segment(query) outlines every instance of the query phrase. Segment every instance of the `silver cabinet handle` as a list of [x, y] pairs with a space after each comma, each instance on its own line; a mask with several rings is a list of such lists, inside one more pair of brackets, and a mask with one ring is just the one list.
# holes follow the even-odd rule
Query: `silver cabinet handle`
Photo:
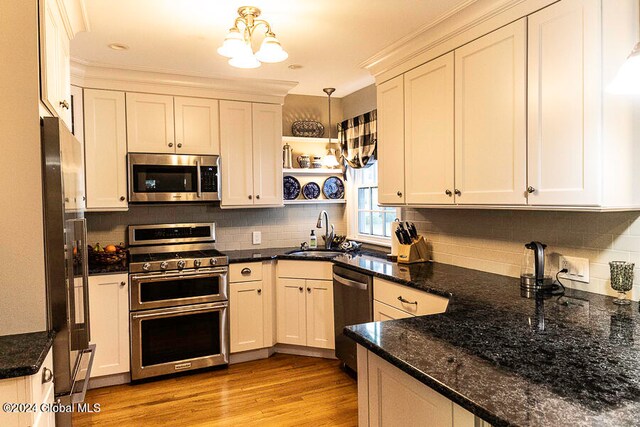
[[53, 379], [53, 373], [50, 368], [44, 367], [43, 369], [42, 380], [42, 384], [48, 383], [52, 381]]
[[126, 282], [122, 281], [120, 283], [120, 287], [124, 287], [126, 284]]
[[403, 303], [405, 304], [418, 305], [418, 303], [417, 301], [411, 302], [407, 300], [401, 296], [398, 296], [398, 300]]
[[451, 197], [453, 193], [452, 194], [451, 190], [447, 189], [446, 191], [445, 189], [445, 194], [450, 197]]
[[454, 191], [455, 195], [460, 196], [461, 196], [461, 191], [459, 189], [455, 189]]
[[62, 101], [60, 101], [59, 104], [63, 109], [69, 109], [70, 107], [68, 101], [64, 100]]
[[182, 148], [182, 143], [178, 143], [177, 146], [177, 148]]
[[251, 270], [250, 268], [246, 267], [242, 269], [241, 272], [242, 275], [250, 275], [252, 271]]
[[169, 147], [173, 147], [173, 143], [171, 142], [169, 142], [168, 145]]
[[402, 197], [402, 193], [403, 194], [401, 191], [397, 191], [397, 195], [398, 197]]
[[121, 201], [125, 201], [126, 197], [125, 199], [125, 196], [120, 196], [119, 200]]
[[534, 187], [530, 186], [528, 186], [527, 191], [530, 194], [534, 193], [537, 190]]
[[258, 296], [259, 295], [261, 295], [262, 291], [261, 289], [257, 289]]

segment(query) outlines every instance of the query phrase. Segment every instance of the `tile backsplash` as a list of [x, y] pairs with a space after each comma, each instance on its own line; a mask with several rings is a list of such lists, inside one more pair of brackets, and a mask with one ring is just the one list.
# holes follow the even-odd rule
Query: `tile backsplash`
[[[298, 247], [301, 242], [309, 240], [310, 229], [314, 229], [317, 235], [323, 235], [325, 231], [316, 229], [316, 224], [319, 212], [323, 209], [328, 211], [330, 223], [334, 224], [337, 234], [346, 234], [346, 222], [344, 205], [332, 205], [310, 204], [308, 205], [288, 205], [283, 208], [225, 209], [211, 205], [159, 206], [130, 206], [129, 211], [123, 212], [90, 212], [86, 214], [88, 226], [88, 241], [92, 244], [98, 242], [102, 244], [126, 242], [127, 225], [134, 224], [182, 223], [189, 222], [215, 222], [217, 242], [216, 247], [220, 250], [256, 249], [270, 247]], [[252, 231], [260, 231], [262, 235], [262, 244], [252, 245]], [[318, 237], [319, 244], [323, 241]]]
[[635, 262], [634, 287], [630, 296], [635, 300], [640, 300], [640, 212], [619, 212], [601, 213], [457, 209], [419, 209], [403, 208], [402, 219], [415, 222], [419, 232], [425, 235], [432, 249], [432, 256], [435, 261], [519, 278], [525, 243], [534, 240], [546, 243], [553, 274], [558, 271], [559, 255], [564, 255], [588, 258], [590, 262], [590, 284], [563, 280], [564, 285], [586, 291], [615, 296], [616, 292], [610, 288], [608, 261], [616, 260]]

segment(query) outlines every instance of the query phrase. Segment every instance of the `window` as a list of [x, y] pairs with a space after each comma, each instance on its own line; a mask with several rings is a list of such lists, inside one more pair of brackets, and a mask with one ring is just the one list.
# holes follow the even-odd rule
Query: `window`
[[378, 206], [377, 167], [377, 162], [367, 168], [355, 170], [350, 170], [350, 175], [349, 179], [351, 182], [348, 198], [349, 218], [349, 225], [350, 237], [360, 240], [376, 243], [390, 244], [391, 223], [397, 216], [396, 208], [382, 207]]

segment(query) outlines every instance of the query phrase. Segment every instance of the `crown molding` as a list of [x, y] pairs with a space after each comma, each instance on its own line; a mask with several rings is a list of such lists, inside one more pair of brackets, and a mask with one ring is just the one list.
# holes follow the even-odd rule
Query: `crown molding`
[[435, 20], [425, 25], [418, 30], [379, 52], [360, 64], [362, 68], [369, 70], [379, 83], [409, 70], [485, 34], [547, 6], [559, 0], [468, 0]]
[[179, 74], [168, 70], [153, 70], [141, 67], [124, 67], [90, 62], [75, 58], [71, 59], [71, 80], [72, 84], [86, 88], [127, 91], [197, 97], [280, 104], [284, 104], [284, 98], [292, 88], [296, 86], [297, 82], [289, 81], [254, 79], [242, 79], [216, 78], [203, 76]]

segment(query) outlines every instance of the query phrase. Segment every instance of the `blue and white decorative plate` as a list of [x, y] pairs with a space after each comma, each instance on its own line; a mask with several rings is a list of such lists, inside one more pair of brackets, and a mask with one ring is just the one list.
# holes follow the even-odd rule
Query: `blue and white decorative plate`
[[321, 190], [327, 199], [343, 199], [345, 190], [343, 182], [339, 177], [332, 176], [326, 179]]
[[319, 197], [320, 193], [320, 188], [318, 184], [314, 182], [309, 182], [302, 187], [302, 193], [305, 199], [316, 199]]
[[291, 176], [284, 176], [283, 181], [283, 194], [284, 200], [294, 200], [298, 198], [300, 191], [301, 187], [299, 181], [295, 178]]

